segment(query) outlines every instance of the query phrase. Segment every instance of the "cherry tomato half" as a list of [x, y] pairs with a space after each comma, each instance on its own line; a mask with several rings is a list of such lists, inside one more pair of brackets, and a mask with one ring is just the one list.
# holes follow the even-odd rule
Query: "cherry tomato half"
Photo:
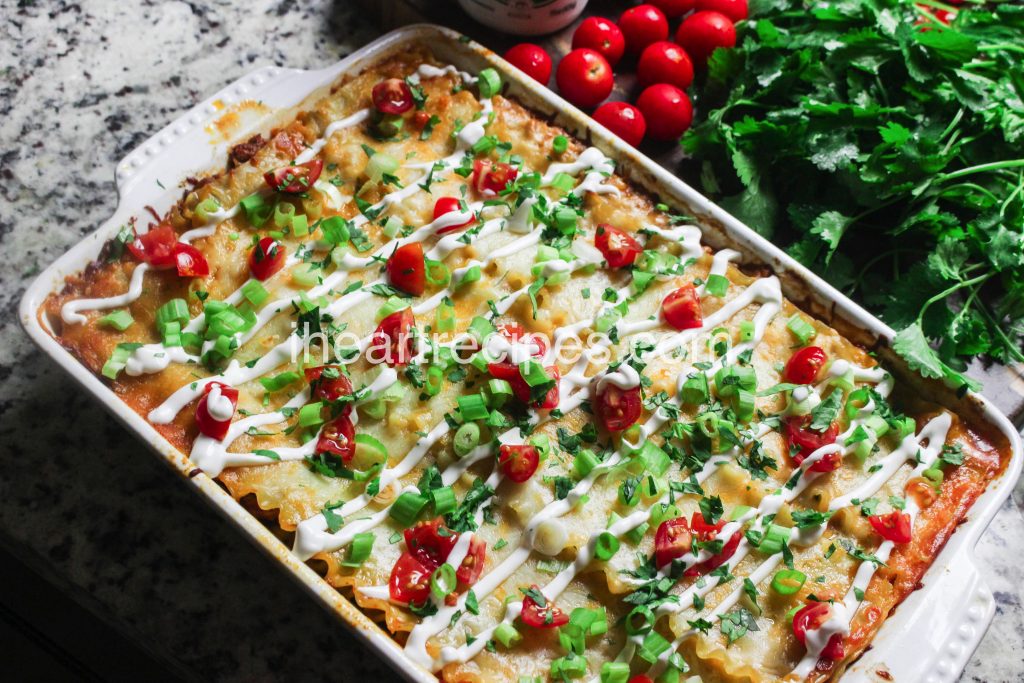
[[396, 115], [404, 113], [413, 107], [414, 101], [412, 90], [404, 80], [396, 78], [390, 78], [377, 83], [372, 90], [372, 100], [375, 108], [383, 114]]
[[175, 245], [173, 253], [177, 274], [182, 277], [204, 277], [208, 275], [210, 271], [208, 262], [203, 254], [195, 247], [186, 243], [180, 242]]
[[662, 302], [662, 314], [668, 324], [677, 330], [682, 330], [700, 328], [703, 322], [700, 299], [695, 287], [691, 284], [686, 284], [669, 294]]
[[256, 279], [262, 281], [267, 280], [283, 268], [286, 258], [286, 252], [285, 247], [272, 237], [267, 236], [260, 239], [250, 254], [249, 259], [250, 270]]
[[901, 544], [908, 543], [912, 540], [912, 522], [908, 513], [895, 510], [887, 514], [869, 516], [868, 520], [874, 529], [883, 539]]
[[128, 249], [138, 260], [149, 264], [155, 268], [168, 268], [175, 264], [174, 257], [174, 250], [178, 240], [176, 233], [170, 225], [164, 223], [151, 227], [147, 232], [136, 235], [134, 240], [127, 244]]
[[696, 9], [701, 10], [714, 11], [723, 14], [733, 22], [738, 22], [748, 17], [748, 0], [696, 0]]
[[659, 83], [666, 83], [684, 89], [690, 86], [694, 77], [694, 71], [692, 61], [684, 49], [675, 43], [668, 41], [658, 41], [646, 47], [640, 57], [637, 68], [638, 81], [643, 87]]
[[486, 560], [486, 543], [475, 536], [471, 540], [466, 556], [456, 572], [456, 577], [460, 586], [470, 587], [476, 583], [482, 574]]
[[[568, 623], [569, 617], [551, 601], [544, 597], [537, 586], [533, 585], [529, 594], [524, 596], [521, 617], [524, 624], [531, 627], [548, 629], [560, 627]], [[542, 602], [535, 601], [531, 595], [537, 595]]]
[[593, 116], [594, 120], [603, 125], [625, 142], [635, 147], [640, 145], [646, 132], [646, 121], [641, 111], [633, 105], [625, 102], [607, 102], [598, 107]]
[[[307, 381], [310, 385], [312, 396], [320, 401], [333, 402], [353, 393], [353, 387], [349, 378], [343, 372], [340, 366], [334, 365], [325, 365], [317, 367], [305, 368], [304, 373]], [[350, 412], [352, 407], [351, 403], [347, 403], [343, 408], [345, 415]]]
[[265, 173], [264, 177], [265, 181], [270, 188], [281, 193], [299, 194], [307, 192], [313, 185], [322, 173], [323, 163], [322, 159], [314, 159], [308, 162], [298, 165], [287, 166]]
[[685, 518], [678, 517], [673, 519], [666, 520], [659, 525], [655, 537], [655, 563], [658, 568], [662, 567], [690, 552], [692, 547], [693, 535]]
[[[798, 466], [815, 451], [824, 446], [835, 442], [838, 434], [838, 424], [834, 423], [824, 432], [818, 432], [810, 428], [811, 416], [785, 418], [783, 425], [786, 440], [790, 447], [799, 449], [793, 457], [794, 463]], [[830, 453], [819, 460], [809, 468], [812, 472], [828, 472], [837, 469], [841, 466], [842, 458], [841, 453]]]
[[426, 277], [425, 258], [421, 242], [413, 242], [404, 245], [395, 250], [388, 259], [385, 267], [390, 283], [395, 287], [413, 296], [419, 296], [423, 294], [426, 284]]
[[703, 65], [716, 48], [730, 48], [734, 46], [736, 41], [736, 32], [732, 21], [724, 14], [714, 11], [699, 11], [692, 14], [682, 21], [676, 33], [676, 42], [682, 46], [696, 63]]
[[639, 418], [642, 412], [642, 403], [640, 386], [629, 389], [622, 389], [609, 383], [598, 396], [594, 408], [596, 414], [605, 430], [611, 432], [620, 432], [632, 426]]
[[[238, 390], [219, 382], [210, 382], [204, 388], [204, 393], [196, 406], [195, 418], [200, 432], [204, 435], [219, 440], [223, 440], [228, 432], [238, 400], [239, 394]], [[220, 396], [230, 402], [232, 410], [232, 416], [225, 420], [219, 419], [211, 414], [208, 403], [210, 394], [214, 387], [218, 389]]]
[[651, 0], [650, 4], [655, 6], [661, 10], [668, 18], [676, 18], [694, 9], [695, 5], [695, 0]]
[[790, 357], [784, 369], [783, 376], [786, 382], [797, 384], [811, 384], [815, 382], [822, 368], [826, 364], [828, 357], [826, 353], [822, 348], [815, 346], [809, 346], [799, 350]]
[[[811, 602], [801, 609], [794, 615], [792, 624], [794, 635], [800, 643], [806, 645], [807, 632], [816, 630], [827, 621], [831, 614], [831, 608], [827, 603], [817, 602]], [[840, 660], [845, 656], [842, 634], [835, 634], [829, 640], [821, 655], [829, 659]]]
[[344, 464], [348, 465], [353, 459], [355, 452], [355, 428], [348, 413], [337, 417], [323, 427], [316, 445], [316, 453], [327, 453], [339, 456]]
[[618, 24], [624, 36], [627, 49], [632, 53], [639, 54], [650, 44], [667, 38], [669, 31], [667, 19], [662, 11], [652, 4], [642, 4], [625, 10], [619, 19]]
[[418, 559], [425, 566], [433, 570], [445, 562], [457, 542], [459, 534], [444, 527], [442, 516], [431, 520], [418, 522], [412, 527], [403, 532], [408, 552]]
[[592, 108], [608, 97], [613, 87], [613, 75], [611, 66], [599, 52], [586, 48], [571, 50], [559, 63], [556, 75], [556, 79], [560, 93], [568, 100], [579, 107]]
[[621, 29], [614, 23], [608, 19], [601, 17], [588, 17], [577, 28], [573, 34], [572, 43], [572, 49], [588, 48], [600, 53], [613, 68], [619, 61], [625, 52], [625, 39]]
[[472, 183], [477, 192], [485, 196], [495, 196], [507, 187], [510, 183], [514, 182], [519, 170], [507, 163], [495, 162], [485, 159], [476, 159], [473, 165]]
[[435, 568], [427, 567], [409, 552], [404, 552], [392, 569], [389, 581], [389, 594], [391, 599], [398, 603], [422, 605], [430, 598], [430, 578]]
[[688, 96], [676, 86], [664, 83], [659, 83], [648, 87], [642, 91], [636, 102], [637, 106], [643, 114], [647, 123], [647, 131], [653, 139], [665, 141], [675, 140], [691, 126], [693, 114], [692, 105]]
[[707, 574], [728, 561], [736, 551], [742, 536], [742, 531], [737, 531], [726, 541], [721, 551], [717, 554], [702, 562], [697, 563], [689, 568], [684, 572], [684, 576], [689, 577], [695, 577]]
[[552, 70], [552, 59], [545, 49], [532, 43], [521, 43], [514, 46], [504, 53], [504, 58], [513, 65], [541, 84], [545, 85], [549, 82]]
[[632, 265], [643, 250], [638, 241], [629, 234], [608, 224], [599, 224], [595, 232], [595, 245], [602, 255], [610, 268], [619, 268]]
[[720, 519], [718, 523], [712, 524], [708, 523], [700, 511], [695, 511], [692, 515], [690, 521], [690, 529], [698, 540], [705, 542], [713, 539], [725, 526], [725, 521]]
[[504, 475], [514, 483], [521, 483], [530, 479], [537, 470], [539, 463], [539, 453], [535, 447], [527, 444], [521, 445], [501, 444], [499, 451], [499, 458], [498, 462]]
[[[455, 197], [446, 196], [438, 198], [435, 203], [433, 210], [433, 220], [436, 221], [448, 213], [463, 211], [460, 200]], [[458, 224], [446, 225], [437, 230], [437, 234], [441, 235], [457, 231], [474, 224], [476, 220], [475, 216], [471, 216], [465, 221]]]
[[390, 366], [405, 366], [415, 354], [414, 341], [412, 330], [415, 324], [415, 319], [411, 308], [407, 308], [391, 314], [382, 319], [375, 330], [367, 356], [371, 363], [376, 363], [382, 360]]

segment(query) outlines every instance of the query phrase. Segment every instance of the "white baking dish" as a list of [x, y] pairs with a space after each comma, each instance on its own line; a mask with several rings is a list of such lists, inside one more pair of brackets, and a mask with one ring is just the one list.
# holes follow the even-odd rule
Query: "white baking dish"
[[[906, 375], [906, 367], [885, 348], [894, 332], [812, 273], [658, 165], [622, 142], [556, 95], [518, 72], [495, 54], [449, 30], [429, 25], [416, 25], [393, 31], [325, 70], [305, 71], [268, 67], [253, 72], [200, 103], [133, 151], [115, 169], [120, 201], [112, 217], [38, 276], [21, 300], [20, 317], [32, 340], [199, 491], [204, 498], [282, 565], [304, 587], [409, 680], [435, 680], [433, 675], [408, 661], [392, 638], [296, 557], [271, 532], [245, 510], [56, 342], [39, 319], [38, 311], [49, 294], [62, 288], [65, 277], [83, 269], [130, 216], [141, 216], [148, 205], [162, 212], [180, 197], [179, 182], [202, 171], [224, 167], [229, 146], [294, 114], [303, 104], [320, 96], [344, 73], [354, 73], [411, 41], [425, 41], [441, 59], [472, 72], [490, 64], [504, 73], [512, 94], [617, 159], [621, 172], [641, 186], [698, 217], [709, 245], [738, 249], [749, 262], [769, 264], [782, 279], [785, 294], [863, 345], [875, 347], [892, 371]], [[959, 412], [969, 412], [1004, 434], [1013, 453], [1005, 474], [986, 491], [925, 576], [923, 589], [912, 594], [887, 621], [868, 652], [844, 675], [843, 681], [883, 681], [942, 683], [956, 680], [987, 628], [994, 611], [994, 601], [976, 567], [973, 548], [1022, 471], [1021, 440], [1010, 422], [982, 397], [971, 395], [960, 400], [938, 383], [913, 380], [933, 397]], [[261, 119], [223, 133], [225, 112], [252, 100], [263, 104]], [[883, 669], [891, 678], [877, 675]]]

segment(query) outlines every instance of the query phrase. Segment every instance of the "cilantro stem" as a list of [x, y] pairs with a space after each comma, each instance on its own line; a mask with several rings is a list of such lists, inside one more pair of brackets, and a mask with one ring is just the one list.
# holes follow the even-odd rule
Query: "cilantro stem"
[[993, 43], [995, 44], [979, 45], [978, 47], [979, 51], [986, 51], [1005, 50], [1024, 54], [1024, 47], [1010, 43]]
[[955, 179], [976, 173], [981, 173], [985, 172], [1010, 168], [1024, 167], [1024, 159], [1017, 159], [1013, 160], [992, 162], [969, 167], [942, 174], [938, 177], [943, 180]]
[[[989, 272], [968, 280], [961, 281], [957, 283], [928, 299], [924, 304], [920, 310], [916, 322], [920, 323], [927, 309], [933, 304], [946, 298], [957, 291], [985, 281], [995, 275], [994, 271]], [[975, 264], [979, 266], [983, 264]]]
[[1000, 321], [996, 320], [994, 315], [989, 311], [987, 306], [983, 302], [979, 302], [978, 308], [989, 323], [991, 328], [995, 330], [997, 334], [1003, 341], [1007, 350], [1012, 358], [1019, 362], [1024, 361], [1024, 355], [1017, 348], [1013, 341], [1009, 339], [1003, 330]]

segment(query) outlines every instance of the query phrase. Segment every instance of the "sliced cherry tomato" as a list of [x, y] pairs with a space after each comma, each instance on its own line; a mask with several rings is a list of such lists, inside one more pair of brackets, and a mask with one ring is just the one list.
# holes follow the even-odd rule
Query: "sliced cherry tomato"
[[174, 260], [178, 275], [182, 277], [204, 277], [209, 275], [210, 270], [208, 262], [204, 255], [195, 247], [187, 243], [179, 242], [174, 246]]
[[178, 239], [174, 230], [170, 225], [162, 223], [149, 229], [146, 233], [136, 235], [134, 240], [127, 245], [128, 249], [138, 260], [149, 264], [155, 268], [168, 268], [175, 265], [174, 254], [175, 247], [178, 243]]
[[[460, 204], [460, 199], [453, 197], [441, 197], [436, 200], [433, 211], [433, 220], [436, 221], [443, 216], [452, 212], [460, 212], [463, 210]], [[472, 216], [464, 222], [452, 225], [447, 225], [437, 230], [437, 234], [441, 235], [453, 232], [472, 225], [477, 220]]]
[[597, 51], [587, 48], [573, 49], [560, 61], [556, 74], [556, 80], [560, 93], [571, 103], [584, 108], [592, 108], [607, 98], [612, 90], [614, 82], [612, 68], [606, 59]]
[[647, 121], [647, 132], [653, 139], [666, 141], [678, 139], [691, 125], [693, 114], [692, 104], [685, 92], [673, 85], [661, 83], [646, 87], [635, 102]]
[[[525, 342], [531, 344], [530, 355], [534, 357], [542, 357], [546, 354], [547, 346], [543, 337], [536, 334], [528, 334], [519, 323], [501, 323], [496, 326], [498, 332], [511, 343]], [[488, 364], [488, 370], [494, 378], [508, 381], [521, 380], [518, 366], [507, 357], [496, 362]], [[528, 389], [526, 395], [528, 401], [529, 393]]]
[[476, 159], [473, 165], [472, 183], [476, 191], [486, 196], [494, 196], [498, 194], [517, 178], [518, 172], [516, 168], [507, 163], [495, 162], [485, 159]]
[[690, 524], [690, 529], [699, 541], [705, 542], [713, 539], [724, 527], [726, 522], [721, 520], [715, 524], [708, 523], [700, 511], [695, 511], [691, 517]]
[[382, 360], [391, 366], [405, 366], [414, 355], [414, 340], [411, 331], [415, 324], [415, 319], [411, 308], [407, 308], [385, 317], [376, 328], [371, 343], [371, 349], [379, 350], [383, 357], [379, 358], [375, 354], [370, 357], [371, 362], [378, 362]]
[[602, 255], [610, 268], [619, 268], [632, 265], [643, 250], [639, 242], [629, 234], [608, 224], [599, 224], [595, 232], [595, 245]]
[[736, 551], [742, 536], [742, 531], [737, 531], [725, 542], [722, 551], [706, 560], [690, 567], [684, 572], [684, 576], [689, 577], [695, 577], [707, 574], [728, 561]]
[[790, 357], [784, 369], [783, 376], [786, 382], [797, 384], [812, 384], [817, 378], [820, 371], [829, 358], [822, 348], [815, 346], [809, 346], [799, 350]]
[[628, 680], [628, 683], [654, 683], [653, 679], [648, 676], [641, 674], [639, 674], [632, 677]]
[[337, 417], [323, 427], [316, 445], [316, 453], [327, 453], [339, 456], [344, 464], [348, 465], [353, 459], [355, 452], [355, 428], [348, 413]]
[[642, 403], [640, 386], [629, 389], [622, 389], [609, 383], [597, 397], [597, 401], [594, 406], [595, 412], [605, 430], [611, 432], [620, 432], [632, 426], [639, 418], [642, 412]]
[[[831, 614], [831, 608], [827, 603], [817, 602], [810, 602], [794, 615], [792, 625], [794, 634], [798, 641], [806, 646], [807, 632], [819, 629], [829, 618]], [[834, 660], [841, 660], [845, 654], [842, 635], [837, 633], [830, 638], [821, 655], [826, 658]]]
[[412, 90], [404, 80], [396, 78], [390, 78], [377, 83], [372, 90], [372, 100], [375, 108], [383, 114], [396, 115], [404, 113], [413, 107], [414, 101]]
[[668, 41], [658, 41], [646, 47], [640, 57], [637, 68], [638, 81], [643, 87], [659, 83], [665, 83], [684, 89], [690, 86], [693, 80], [694, 72], [692, 61], [684, 49], [675, 43]]
[[445, 562], [457, 542], [459, 534], [448, 529], [444, 526], [442, 516], [429, 521], [421, 521], [403, 532], [408, 552], [412, 554], [422, 563], [431, 569], [435, 569]]
[[676, 33], [676, 42], [682, 46], [697, 64], [703, 65], [715, 49], [734, 47], [736, 40], [736, 32], [733, 22], [725, 15], [716, 11], [698, 11], [688, 16], [680, 25]]
[[[798, 466], [816, 450], [826, 445], [834, 443], [838, 434], [838, 425], [834, 422], [825, 432], [818, 432], [810, 428], [811, 416], [785, 418], [783, 425], [786, 439], [791, 449], [798, 448], [798, 452], [793, 457], [794, 463]], [[809, 468], [812, 472], [828, 472], [837, 469], [841, 466], [842, 458], [841, 453], [830, 453], [819, 460]]]
[[[521, 617], [523, 623], [530, 627], [547, 629], [560, 627], [568, 623], [569, 617], [551, 601], [544, 597], [537, 585], [532, 585], [530, 593], [524, 596]], [[539, 596], [541, 602], [536, 601], [531, 595]]]
[[623, 56], [625, 49], [625, 40], [622, 30], [614, 23], [608, 19], [601, 17], [587, 17], [577, 28], [573, 34], [572, 43], [572, 49], [588, 48], [600, 53], [613, 68]]
[[395, 250], [386, 262], [386, 269], [391, 285], [413, 296], [419, 296], [423, 294], [426, 284], [425, 256], [421, 242], [413, 242], [404, 245]]
[[694, 329], [702, 326], [703, 322], [700, 299], [695, 287], [691, 284], [686, 284], [669, 294], [662, 302], [662, 314], [668, 324], [678, 330]]
[[868, 520], [874, 529], [883, 539], [901, 544], [908, 543], [912, 540], [912, 522], [908, 513], [895, 510], [887, 514], [869, 516]]
[[265, 181], [271, 189], [282, 193], [299, 194], [308, 192], [319, 177], [322, 171], [323, 163], [322, 159], [314, 159], [302, 164], [283, 167], [267, 172], [264, 176]]
[[389, 594], [392, 600], [399, 603], [422, 605], [430, 598], [430, 577], [436, 567], [427, 567], [410, 552], [404, 552], [394, 566], [391, 573], [389, 583]]
[[[349, 378], [343, 372], [340, 366], [333, 364], [304, 369], [304, 374], [311, 387], [313, 397], [322, 401], [333, 402], [353, 393], [353, 387]], [[346, 403], [343, 408], [344, 414], [348, 414], [352, 407], [351, 403]]]
[[641, 111], [633, 105], [625, 102], [608, 102], [599, 106], [592, 115], [594, 119], [628, 144], [636, 147], [640, 145], [646, 132], [646, 121]]
[[658, 569], [690, 552], [692, 548], [693, 535], [685, 518], [679, 517], [661, 522], [655, 534], [655, 562]]
[[639, 54], [650, 44], [667, 38], [669, 31], [668, 22], [663, 12], [652, 4], [642, 4], [626, 10], [619, 18], [618, 25], [623, 33], [627, 49], [632, 53]]
[[696, 0], [695, 7], [698, 10], [714, 11], [723, 14], [733, 22], [738, 22], [748, 17], [748, 0]]
[[919, 508], [924, 509], [931, 506], [939, 497], [934, 484], [929, 480], [923, 477], [915, 477], [908, 480], [905, 488], [908, 497], [912, 497], [917, 504]]
[[694, 9], [695, 5], [695, 0], [651, 0], [650, 4], [652, 4], [657, 7], [669, 18], [676, 18]]
[[286, 248], [272, 237], [267, 236], [260, 239], [250, 254], [249, 261], [250, 270], [255, 278], [261, 281], [267, 280], [283, 268], [286, 258]]
[[537, 470], [539, 463], [539, 453], [534, 446], [526, 444], [521, 445], [501, 444], [499, 451], [499, 458], [498, 462], [504, 475], [513, 482], [520, 483], [527, 481]]
[[[238, 400], [239, 394], [238, 390], [219, 382], [210, 382], [204, 388], [204, 393], [197, 403], [195, 417], [200, 432], [206, 436], [220, 440], [224, 439], [229, 429]], [[214, 387], [218, 388], [220, 396], [231, 404], [232, 415], [225, 420], [219, 419], [211, 414], [208, 402], [210, 393]]]
[[520, 401], [537, 408], [551, 411], [557, 407], [559, 399], [559, 390], [558, 385], [560, 378], [560, 372], [557, 366], [549, 366], [545, 368], [547, 375], [554, 380], [554, 384], [541, 400], [534, 400], [530, 387], [522, 377], [517, 367], [510, 364], [491, 364], [488, 369], [496, 379], [504, 379], [510, 383], [514, 394]]
[[474, 536], [471, 540], [466, 556], [456, 572], [457, 580], [460, 586], [469, 587], [475, 584], [479, 579], [482, 573], [486, 560], [486, 543], [482, 540]]
[[514, 46], [504, 53], [504, 58], [532, 78], [545, 86], [549, 82], [552, 70], [552, 59], [545, 49], [532, 43], [521, 43]]

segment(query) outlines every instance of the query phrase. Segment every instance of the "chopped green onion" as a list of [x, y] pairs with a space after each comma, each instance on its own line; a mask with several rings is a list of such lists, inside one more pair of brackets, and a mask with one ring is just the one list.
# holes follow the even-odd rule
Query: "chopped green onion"
[[396, 158], [386, 153], [378, 152], [369, 158], [365, 170], [370, 182], [378, 183], [383, 179], [384, 175], [392, 175], [399, 169], [400, 163]]
[[451, 274], [449, 268], [442, 262], [430, 259], [425, 259], [425, 276], [427, 283], [440, 287], [446, 287], [449, 283], [451, 279]]
[[435, 515], [444, 515], [454, 510], [457, 505], [454, 490], [449, 485], [432, 490], [430, 493]]
[[309, 223], [306, 215], [302, 214], [297, 214], [292, 218], [291, 225], [291, 230], [293, 235], [298, 236], [304, 236], [309, 234]]
[[291, 226], [293, 218], [295, 214], [295, 206], [287, 202], [279, 202], [274, 209], [274, 224], [279, 228], [283, 228]]
[[348, 557], [341, 564], [347, 567], [357, 567], [362, 565], [369, 556], [375, 540], [375, 535], [371, 532], [363, 532], [355, 534], [349, 548]]
[[468, 454], [479, 445], [481, 434], [479, 426], [474, 422], [466, 422], [459, 427], [453, 438], [453, 448], [457, 456], [462, 457]]
[[502, 81], [497, 71], [492, 68], [487, 68], [478, 73], [478, 85], [479, 93], [482, 98], [490, 98], [500, 93], [502, 86]]
[[484, 419], [488, 416], [489, 412], [486, 402], [483, 396], [479, 393], [457, 396], [458, 409], [464, 420], [468, 422]]
[[575, 210], [566, 206], [558, 205], [554, 211], [552, 217], [555, 227], [564, 235], [570, 235], [575, 233], [579, 216]]
[[501, 408], [513, 394], [511, 385], [508, 381], [500, 379], [492, 379], [487, 382], [486, 389], [490, 406], [494, 408]]
[[647, 440], [641, 445], [637, 457], [645, 464], [645, 470], [649, 471], [657, 477], [660, 477], [666, 473], [671, 464], [671, 460], [667, 453], [651, 441]]
[[404, 226], [401, 220], [396, 216], [390, 216], [385, 222], [383, 229], [383, 234], [391, 240], [397, 236]]
[[455, 306], [449, 301], [445, 300], [439, 306], [436, 310], [435, 319], [435, 332], [451, 332], [455, 330], [456, 316]]
[[674, 504], [660, 503], [653, 506], [651, 513], [651, 521], [656, 527], [661, 525], [665, 520], [677, 518], [682, 515], [681, 511]]
[[574, 177], [564, 172], [558, 172], [550, 182], [550, 187], [551, 187], [566, 193], [572, 190], [576, 182]]
[[551, 379], [548, 375], [544, 367], [540, 362], [531, 359], [523, 362], [519, 367], [519, 371], [522, 378], [528, 386], [532, 388], [550, 383]]
[[617, 537], [606, 531], [596, 537], [594, 551], [595, 555], [599, 560], [604, 561], [610, 560], [618, 551], [620, 547], [620, 543]]
[[637, 270], [635, 270], [633, 276], [631, 283], [631, 289], [636, 296], [646, 291], [649, 286], [657, 276], [655, 274]]
[[388, 298], [382, 306], [376, 311], [376, 321], [379, 322], [390, 315], [403, 310], [409, 307], [409, 302], [405, 299], [397, 296], [393, 296]]
[[749, 506], [745, 505], [736, 505], [732, 510], [729, 517], [729, 521], [734, 521], [738, 520], [744, 516], [748, 512], [753, 509]]
[[487, 319], [480, 316], [475, 316], [469, 325], [468, 332], [478, 343], [482, 345], [488, 336], [495, 332], [495, 326]]
[[128, 310], [122, 309], [111, 313], [98, 319], [97, 324], [103, 326], [111, 327], [119, 331], [124, 331], [135, 321]]
[[809, 323], [798, 314], [794, 314], [787, 322], [787, 328], [798, 340], [802, 346], [805, 345], [816, 336], [816, 330], [813, 325]]
[[521, 634], [509, 622], [501, 622], [495, 629], [493, 633], [495, 639], [499, 642], [506, 648], [510, 648], [522, 640]]
[[770, 555], [782, 552], [783, 546], [788, 544], [791, 531], [789, 528], [770, 523], [767, 529], [760, 540], [756, 545], [758, 550], [763, 553]]
[[739, 324], [739, 337], [741, 342], [752, 342], [755, 338], [755, 324], [751, 321], [741, 321]]
[[407, 528], [412, 526], [417, 520], [420, 514], [426, 506], [428, 502], [427, 498], [411, 491], [406, 491], [399, 496], [389, 510], [389, 516], [395, 520], [402, 526]]
[[579, 654], [572, 653], [566, 656], [552, 660], [551, 665], [551, 677], [556, 680], [561, 679], [570, 679], [581, 678], [586, 674], [587, 664], [587, 660]]
[[654, 612], [646, 605], [638, 605], [627, 615], [624, 622], [626, 633], [630, 635], [642, 635], [650, 632], [654, 625], [655, 619]]
[[607, 661], [602, 664], [600, 675], [600, 683], [627, 683], [630, 677], [630, 666], [627, 662]]
[[651, 630], [645, 638], [637, 653], [640, 658], [651, 664], [655, 664], [663, 653], [669, 649], [671, 643], [656, 631]]
[[455, 285], [456, 289], [463, 286], [480, 280], [482, 272], [480, 266], [474, 265], [464, 270]]
[[567, 151], [568, 145], [568, 139], [562, 135], [556, 135], [552, 142], [552, 150], [555, 154], [560, 155]]
[[241, 292], [244, 298], [257, 308], [264, 303], [270, 295], [260, 281], [254, 279], [250, 279], [245, 282], [241, 288]]
[[643, 538], [650, 526], [649, 523], [645, 523], [633, 529], [625, 534], [625, 538], [635, 545], [639, 544], [643, 539]]
[[190, 316], [189, 310], [186, 301], [181, 298], [175, 298], [168, 301], [159, 307], [156, 314], [156, 322], [158, 327], [164, 323], [169, 322], [177, 322], [183, 326], [188, 323]]
[[756, 397], [754, 393], [745, 389], [739, 389], [735, 398], [735, 410], [737, 418], [742, 422], [749, 422], [754, 416], [756, 405]]
[[354, 441], [355, 447], [352, 462], [353, 469], [364, 472], [387, 461], [387, 450], [383, 443], [370, 434], [355, 434]]
[[553, 451], [550, 438], [547, 434], [540, 433], [532, 435], [528, 441], [528, 443], [537, 449], [539, 457], [539, 461], [544, 461]]
[[335, 245], [342, 245], [347, 243], [350, 238], [349, 221], [341, 216], [332, 216], [322, 220], [319, 225], [325, 240]]
[[106, 377], [110, 379], [116, 379], [119, 372], [125, 368], [127, 361], [131, 356], [134, 350], [142, 345], [138, 343], [119, 343], [115, 348], [110, 357], [104, 365], [101, 372]]
[[300, 375], [296, 372], [292, 371], [287, 371], [271, 377], [266, 377], [258, 379], [262, 385], [268, 392], [275, 392], [300, 379]]
[[806, 581], [807, 577], [803, 572], [793, 569], [783, 569], [775, 574], [771, 582], [771, 588], [780, 595], [786, 596], [794, 594], [800, 590]]
[[710, 274], [707, 279], [705, 285], [705, 292], [711, 296], [722, 297], [727, 293], [730, 283], [727, 277], [717, 274]]
[[577, 474], [582, 478], [590, 474], [601, 462], [595, 453], [590, 449], [580, 449], [575, 457], [574, 464]]
[[443, 601], [446, 596], [454, 591], [456, 586], [456, 572], [454, 567], [448, 563], [444, 563], [433, 572], [430, 581], [430, 588], [432, 597], [438, 601]]
[[321, 269], [318, 264], [308, 263], [301, 263], [291, 270], [290, 276], [293, 282], [300, 287], [310, 288], [316, 286], [320, 280]]
[[298, 420], [300, 425], [304, 427], [309, 427], [318, 425], [323, 423], [322, 412], [324, 405], [322, 402], [313, 402], [305, 405], [299, 409], [299, 416]]
[[709, 391], [707, 376], [701, 373], [691, 377], [687, 378], [682, 387], [681, 392], [681, 399], [683, 403], [690, 405], [700, 405], [707, 402]]
[[427, 370], [425, 374], [424, 385], [424, 391], [429, 396], [436, 396], [440, 391], [443, 385], [444, 373], [443, 369], [439, 366], [435, 365], [431, 365]]

